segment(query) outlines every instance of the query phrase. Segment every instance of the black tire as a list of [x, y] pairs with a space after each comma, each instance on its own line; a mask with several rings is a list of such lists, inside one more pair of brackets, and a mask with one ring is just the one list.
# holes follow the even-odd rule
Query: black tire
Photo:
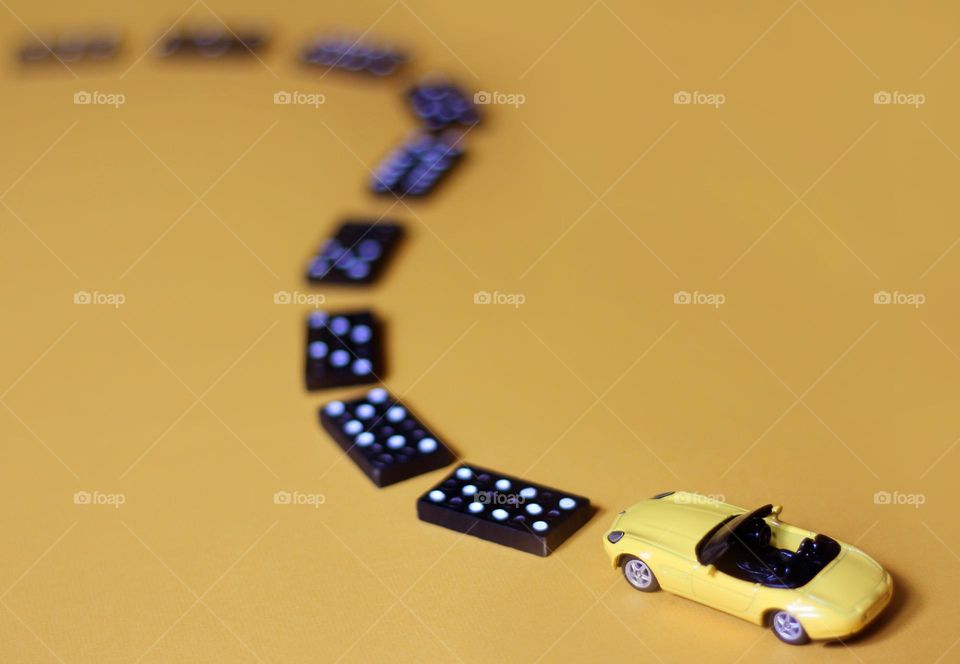
[[773, 612], [770, 616], [769, 621], [771, 629], [780, 640], [791, 645], [802, 645], [808, 643], [810, 639], [799, 620], [786, 611], [781, 610]]
[[644, 592], [655, 592], [660, 590], [660, 585], [652, 570], [645, 562], [634, 556], [624, 556], [621, 560], [621, 567], [624, 577], [631, 586], [637, 590]]

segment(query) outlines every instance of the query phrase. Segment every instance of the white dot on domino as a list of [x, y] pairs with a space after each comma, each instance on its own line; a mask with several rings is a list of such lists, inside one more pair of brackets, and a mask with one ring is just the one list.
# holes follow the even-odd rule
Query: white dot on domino
[[437, 442], [435, 439], [427, 437], [422, 439], [418, 442], [418, 448], [421, 453], [428, 454], [433, 452], [437, 450], [438, 446]]
[[366, 343], [370, 341], [373, 335], [370, 326], [360, 324], [354, 327], [350, 333], [350, 338], [357, 343]]
[[367, 398], [371, 403], [375, 404], [379, 404], [385, 402], [388, 396], [388, 394], [386, 390], [382, 388], [374, 388], [367, 393]]
[[344, 424], [343, 429], [348, 435], [357, 435], [363, 430], [363, 426], [361, 422], [357, 420], [350, 420]]
[[460, 467], [455, 473], [457, 478], [463, 480], [469, 480], [472, 476], [472, 472], [469, 468], [465, 467]]
[[341, 401], [334, 401], [329, 403], [325, 407], [325, 412], [329, 415], [335, 417], [342, 415], [345, 411], [345, 404]]
[[568, 510], [572, 509], [576, 506], [576, 502], [574, 499], [567, 497], [563, 497], [559, 502], [559, 506], [563, 509]]
[[308, 325], [312, 328], [316, 329], [321, 328], [326, 324], [328, 317], [326, 313], [322, 312], [310, 312], [308, 319]]
[[362, 432], [356, 437], [355, 441], [358, 446], [362, 447], [366, 447], [372, 444], [375, 440], [375, 436], [370, 432]]
[[532, 525], [532, 527], [535, 531], [540, 532], [547, 530], [548, 526], [547, 522], [541, 521], [535, 521]]
[[370, 268], [368, 264], [363, 262], [357, 261], [348, 266], [346, 270], [349, 276], [354, 279], [362, 279], [370, 273]]
[[539, 504], [535, 503], [532, 503], [526, 506], [526, 510], [529, 514], [534, 515], [539, 515], [543, 510]]
[[429, 492], [429, 498], [434, 502], [442, 502], [446, 497], [442, 491], [436, 489]]
[[354, 374], [360, 376], [369, 375], [372, 371], [372, 364], [367, 358], [359, 358], [353, 362], [351, 369]]
[[361, 241], [357, 250], [360, 258], [365, 261], [373, 261], [380, 257], [382, 253], [382, 245], [376, 240], [371, 238]]
[[358, 418], [363, 419], [370, 419], [375, 413], [375, 409], [372, 405], [365, 403], [359, 405], [356, 409], [355, 413]]
[[508, 511], [499, 508], [492, 511], [491, 514], [494, 518], [501, 521], [506, 519], [508, 516]]
[[526, 499], [531, 499], [536, 497], [537, 493], [536, 489], [532, 487], [524, 487], [520, 492], [520, 496]]
[[337, 316], [330, 321], [329, 326], [331, 331], [338, 336], [343, 336], [349, 331], [351, 326], [349, 321], [345, 317]]
[[387, 440], [387, 446], [392, 449], [400, 449], [405, 445], [406, 441], [405, 437], [399, 434], [395, 434], [390, 436]]
[[468, 507], [469, 511], [473, 513], [478, 513], [483, 511], [484, 507], [482, 503], [476, 502], [472, 502]]
[[495, 484], [496, 488], [501, 491], [505, 491], [510, 489], [511, 485], [510, 481], [504, 478], [498, 480]]
[[330, 354], [330, 363], [336, 367], [343, 367], [350, 363], [350, 354], [345, 350], [339, 349]]
[[391, 422], [396, 423], [403, 420], [406, 416], [406, 410], [402, 406], [396, 405], [389, 408], [386, 415], [387, 419]]

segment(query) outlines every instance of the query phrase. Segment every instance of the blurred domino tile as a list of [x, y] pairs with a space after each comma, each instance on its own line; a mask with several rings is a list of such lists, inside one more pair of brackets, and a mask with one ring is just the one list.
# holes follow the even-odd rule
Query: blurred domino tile
[[359, 398], [347, 401], [332, 401], [320, 409], [320, 423], [328, 433], [378, 487], [384, 487], [453, 463], [455, 457], [448, 447], [402, 403], [383, 388], [375, 388]]

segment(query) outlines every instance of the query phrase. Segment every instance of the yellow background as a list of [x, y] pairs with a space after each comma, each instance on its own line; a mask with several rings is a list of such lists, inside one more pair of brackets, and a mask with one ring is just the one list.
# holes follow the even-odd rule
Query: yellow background
[[[960, 661], [955, 480], [960, 462], [960, 318], [957, 314], [960, 148], [960, 24], [954, 3], [779, 1], [767, 3], [501, 2], [220, 2], [8, 2], [0, 12], [5, 59], [28, 30], [110, 24], [124, 30], [126, 50], [110, 64], [22, 69], [9, 60], [0, 82], [4, 156], [0, 163], [0, 287], [3, 299], [0, 500], [0, 660], [13, 662], [354, 661], [812, 661]], [[388, 321], [388, 384], [467, 460], [590, 496], [598, 515], [553, 555], [543, 560], [417, 521], [413, 501], [446, 470], [378, 491], [318, 428], [316, 406], [356, 390], [308, 394], [302, 390], [303, 306], [274, 305], [274, 292], [301, 290], [305, 259], [346, 214], [395, 216], [410, 234], [382, 282], [369, 291], [323, 290], [329, 309], [372, 306]], [[636, 594], [609, 566], [599, 540], [617, 510], [657, 492], [681, 488], [722, 495], [735, 504], [783, 503], [784, 519], [859, 545], [894, 573], [897, 599], [877, 629], [853, 643], [789, 648], [767, 631], [673, 596]], [[525, 95], [524, 105], [484, 107], [484, 124], [467, 136], [469, 159], [430, 200], [396, 203], [367, 194], [368, 168], [414, 126], [401, 94], [414, 75], [446, 71], [471, 89]], [[409, 46], [417, 60], [403, 78], [374, 82], [303, 70], [292, 59], [309, 33], [339, 25]], [[174, 63], [143, 56], [161, 31], [182, 15], [199, 22], [262, 22], [275, 39], [262, 61]], [[321, 108], [273, 105], [278, 89], [327, 95]], [[322, 507], [274, 505], [277, 490], [324, 494]], [[74, 92], [123, 93], [123, 107], [74, 105]], [[924, 94], [921, 107], [873, 104], [878, 90]], [[480, 290], [523, 294], [522, 307], [474, 305]], [[122, 507], [73, 504], [77, 490], [124, 495]], [[723, 94], [721, 107], [673, 104], [679, 90]], [[123, 294], [122, 307], [73, 304], [77, 291]], [[678, 291], [723, 294], [722, 307], [673, 304]], [[920, 306], [873, 304], [878, 291], [924, 295]], [[879, 491], [922, 496], [923, 506], [874, 503]]]

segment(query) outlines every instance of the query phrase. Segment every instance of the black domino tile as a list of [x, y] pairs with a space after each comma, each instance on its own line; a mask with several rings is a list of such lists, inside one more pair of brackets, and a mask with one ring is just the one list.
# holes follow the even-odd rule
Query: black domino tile
[[381, 344], [382, 326], [372, 312], [362, 311], [343, 313], [331, 313], [314, 310], [307, 318], [305, 381], [308, 390], [314, 390], [379, 382], [383, 375], [383, 361]]
[[234, 30], [220, 25], [204, 28], [175, 31], [164, 37], [157, 51], [158, 56], [165, 57], [198, 56], [202, 58], [216, 58], [234, 56], [250, 56], [265, 46], [267, 41], [266, 34], [251, 30]]
[[424, 81], [409, 90], [408, 99], [415, 115], [429, 131], [438, 131], [453, 127], [471, 127], [479, 122], [480, 118], [471, 96], [454, 84], [443, 80]]
[[403, 404], [383, 388], [373, 388], [362, 397], [347, 401], [332, 401], [319, 410], [320, 422], [325, 430], [378, 487], [384, 487], [448, 465], [454, 461], [455, 456], [439, 437], [428, 429], [426, 425]]
[[469, 464], [462, 464], [446, 478], [417, 500], [417, 513], [421, 520], [540, 556], [547, 556], [590, 519], [593, 512], [588, 498]]
[[454, 167], [464, 155], [459, 136], [452, 132], [440, 136], [424, 133], [417, 134], [392, 151], [377, 167], [369, 185], [374, 193], [418, 197], [428, 195], [436, 186]]
[[107, 31], [71, 34], [66, 33], [56, 36], [33, 36], [23, 44], [18, 54], [19, 60], [26, 64], [49, 62], [72, 63], [82, 61], [102, 61], [113, 57], [119, 49], [119, 37], [116, 33]]
[[366, 74], [378, 77], [390, 76], [407, 61], [407, 56], [397, 48], [368, 44], [348, 37], [336, 36], [321, 36], [310, 41], [303, 50], [301, 58], [306, 65]]
[[311, 259], [307, 268], [307, 279], [314, 284], [364, 285], [372, 283], [381, 275], [403, 234], [403, 228], [395, 222], [385, 220], [377, 221], [348, 220], [338, 228], [335, 234], [324, 242], [316, 256]]

